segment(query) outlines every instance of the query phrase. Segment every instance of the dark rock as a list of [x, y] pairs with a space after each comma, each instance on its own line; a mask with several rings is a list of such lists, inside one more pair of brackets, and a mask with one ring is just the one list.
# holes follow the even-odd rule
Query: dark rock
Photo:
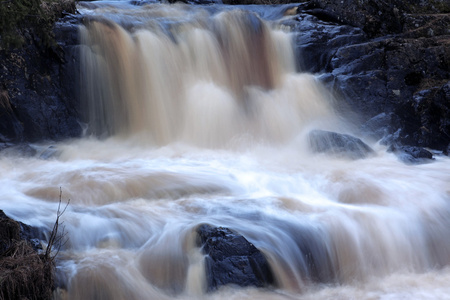
[[32, 142], [44, 140], [58, 140], [80, 136], [82, 131], [78, 121], [78, 90], [76, 76], [78, 68], [76, 38], [78, 30], [74, 24], [61, 22], [56, 24], [57, 45], [46, 49], [34, 43], [26, 43], [23, 48], [9, 51], [0, 50], [0, 59], [2, 63], [0, 94], [0, 136], [3, 142]]
[[218, 227], [214, 227], [205, 224], [198, 227], [197, 231], [198, 235], [198, 245], [202, 247], [204, 253], [208, 255], [206, 259], [206, 270], [208, 286], [208, 291], [212, 291], [224, 285], [231, 284], [242, 286], [248, 286], [265, 287], [274, 284], [274, 278], [268, 262], [264, 256], [254, 245], [250, 243], [242, 236], [226, 228]]
[[6, 147], [1, 150], [0, 150], [2, 154], [12, 156], [17, 156], [32, 157], [36, 155], [37, 154], [37, 150], [29, 145], [27, 144], [13, 144], [11, 145]]
[[346, 117], [359, 117], [354, 121], [364, 124], [376, 116], [384, 113], [389, 115], [389, 125], [375, 128], [373, 133], [368, 132], [370, 126], [365, 126], [363, 135], [378, 139], [383, 138], [392, 139], [397, 131], [398, 143], [444, 150], [449, 146], [448, 109], [449, 102], [445, 87], [450, 79], [450, 49], [449, 32], [450, 24], [449, 5], [440, 0], [410, 1], [397, 0], [388, 2], [349, 0], [312, 0], [298, 5], [299, 15], [283, 23], [295, 32], [295, 47], [297, 51], [299, 69], [303, 71], [328, 74], [320, 76], [326, 86], [335, 91], [341, 101], [337, 105], [338, 111]]
[[367, 39], [365, 35], [360, 29], [346, 25], [338, 25], [318, 20], [315, 16], [311, 16], [306, 14], [299, 15], [296, 23], [293, 24], [285, 23], [291, 26], [296, 33], [295, 44], [294, 44], [298, 59], [298, 68], [302, 71], [316, 73], [330, 70], [330, 63], [334, 54], [339, 48], [349, 44], [361, 43]]
[[364, 137], [372, 139], [377, 141], [394, 133], [394, 130], [398, 130], [400, 126], [400, 122], [398, 116], [391, 112], [389, 113], [384, 113], [384, 112], [372, 118], [365, 123], [361, 127], [361, 132]]
[[16, 221], [10, 218], [0, 209], [0, 253], [6, 251], [13, 241], [18, 241], [23, 240], [28, 242], [32, 247], [35, 251], [42, 250], [42, 247], [40, 241], [44, 239], [44, 235], [42, 230], [38, 228]]
[[59, 152], [58, 148], [54, 146], [50, 146], [46, 148], [39, 154], [39, 158], [42, 159], [49, 159], [56, 156]]
[[433, 158], [433, 154], [427, 150], [421, 147], [409, 146], [400, 146], [392, 145], [388, 148], [388, 152], [392, 152], [402, 161], [406, 163], [415, 164], [425, 163], [430, 162]]
[[388, 38], [383, 40], [342, 47], [337, 51], [332, 60], [331, 66], [334, 79], [331, 87], [337, 90], [347, 102], [347, 106], [359, 113], [362, 118], [367, 120], [382, 113], [391, 112], [396, 115], [395, 127], [402, 130], [404, 138], [400, 143], [430, 147], [443, 150], [449, 143], [449, 134], [448, 116], [450, 110], [446, 83], [450, 77], [446, 61], [450, 61], [450, 49], [441, 38], [433, 38], [425, 40], [415, 40], [399, 38]]
[[19, 240], [20, 238], [20, 224], [6, 216], [2, 210], [0, 210], [0, 253], [1, 253], [8, 249], [10, 245], [13, 240]]
[[381, 1], [338, 0], [311, 0], [308, 6], [309, 10], [319, 9], [323, 10], [323, 13], [336, 19], [343, 23], [363, 29], [369, 36], [379, 36], [391, 33], [398, 33], [402, 31], [403, 17], [400, 12], [406, 9], [404, 2], [405, 1], [397, 0], [387, 2]]
[[358, 159], [366, 157], [374, 152], [371, 148], [360, 139], [350, 135], [333, 132], [318, 130], [314, 130], [309, 133], [309, 142], [312, 150], [316, 152], [330, 154], [347, 158], [354, 159]]

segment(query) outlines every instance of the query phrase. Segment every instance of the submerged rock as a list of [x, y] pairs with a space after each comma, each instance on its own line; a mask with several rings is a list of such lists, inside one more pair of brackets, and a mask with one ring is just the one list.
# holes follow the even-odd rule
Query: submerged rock
[[32, 147], [28, 144], [20, 144], [16, 145], [12, 144], [7, 146], [0, 150], [0, 151], [3, 155], [12, 156], [34, 157], [37, 153], [36, 149]]
[[433, 158], [433, 154], [429, 151], [421, 147], [411, 146], [398, 146], [392, 145], [388, 148], [388, 152], [392, 152], [402, 161], [406, 163], [415, 164], [425, 163], [430, 162]]
[[197, 231], [198, 235], [198, 245], [202, 247], [204, 253], [208, 255], [206, 258], [206, 267], [207, 287], [208, 291], [212, 291], [224, 285], [231, 284], [239, 285], [243, 287], [248, 286], [265, 287], [274, 284], [274, 277], [268, 262], [262, 253], [242, 236], [234, 232], [227, 228], [215, 227], [205, 224], [198, 227]]
[[366, 122], [361, 126], [361, 132], [363, 136], [371, 139], [377, 141], [383, 138], [396, 133], [394, 132], [400, 125], [398, 116], [391, 112], [389, 113], [384, 113], [384, 112], [377, 115]]
[[322, 153], [326, 153], [352, 159], [358, 159], [366, 157], [374, 152], [372, 148], [371, 148], [360, 139], [350, 135], [320, 130], [314, 130], [309, 133], [309, 141], [311, 149], [316, 152]]

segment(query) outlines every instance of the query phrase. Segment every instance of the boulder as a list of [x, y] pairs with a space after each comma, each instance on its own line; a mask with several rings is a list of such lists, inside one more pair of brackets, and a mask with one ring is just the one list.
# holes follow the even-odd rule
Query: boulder
[[213, 291], [224, 285], [232, 284], [244, 287], [249, 286], [262, 287], [266, 287], [274, 284], [274, 277], [272, 271], [268, 262], [262, 253], [252, 244], [246, 240], [243, 236], [236, 233], [227, 228], [219, 227], [215, 227], [205, 224], [197, 227], [198, 241], [198, 245], [202, 247], [203, 253], [207, 255], [206, 260], [206, 267], [207, 287], [208, 291]]
[[375, 152], [371, 148], [360, 139], [350, 135], [320, 130], [314, 130], [309, 133], [309, 141], [311, 149], [315, 152], [324, 153], [346, 158], [355, 159], [365, 158]]

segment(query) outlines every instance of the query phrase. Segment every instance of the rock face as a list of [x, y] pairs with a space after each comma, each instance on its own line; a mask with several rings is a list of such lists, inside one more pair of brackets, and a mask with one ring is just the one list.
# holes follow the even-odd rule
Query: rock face
[[0, 59], [2, 63], [0, 75], [0, 133], [0, 142], [32, 142], [44, 140], [56, 140], [80, 136], [81, 128], [78, 119], [78, 88], [76, 81], [78, 67], [77, 46], [77, 29], [73, 23], [74, 21], [67, 20], [56, 24], [55, 32], [57, 44], [49, 49], [38, 46], [31, 38], [23, 48], [9, 51], [0, 50]]
[[366, 157], [374, 152], [371, 148], [360, 139], [350, 135], [333, 132], [318, 130], [314, 130], [309, 133], [309, 140], [311, 148], [314, 152], [325, 153], [347, 158], [354, 159], [358, 159]]
[[205, 224], [200, 226], [197, 230], [198, 236], [198, 245], [203, 247], [203, 252], [208, 255], [206, 259], [206, 265], [207, 285], [208, 291], [212, 291], [224, 285], [233, 284], [245, 287], [246, 286], [264, 287], [274, 284], [274, 278], [270, 267], [266, 259], [263, 255], [254, 245], [250, 243], [242, 236], [226, 228], [214, 227]]
[[[321, 79], [343, 99], [340, 109], [346, 112], [349, 108], [360, 116], [359, 120], [365, 133], [377, 139], [389, 136], [391, 141], [400, 144], [428, 147], [441, 150], [447, 149], [450, 141], [450, 127], [449, 123], [450, 111], [450, 5], [445, 1], [374, 1], [352, 0], [339, 1], [335, 0], [311, 0], [298, 5], [299, 15], [293, 20], [284, 21], [296, 32], [296, 48], [299, 54], [299, 66], [301, 70], [321, 74]], [[373, 133], [367, 130], [377, 123]]]

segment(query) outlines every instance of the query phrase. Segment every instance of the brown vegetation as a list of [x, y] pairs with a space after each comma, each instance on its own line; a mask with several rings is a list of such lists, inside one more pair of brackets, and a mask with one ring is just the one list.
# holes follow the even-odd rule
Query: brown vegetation
[[[61, 189], [60, 191], [60, 200], [57, 214], [57, 218], [50, 236], [46, 251], [43, 253], [38, 253], [32, 246], [29, 241], [21, 238], [21, 231], [23, 226], [27, 226], [9, 218], [0, 209], [0, 299], [16, 299], [39, 300], [46, 300], [51, 299], [54, 288], [54, 260], [64, 242], [65, 237], [64, 228], [60, 234], [58, 231], [60, 225], [59, 218], [63, 214], [69, 203], [61, 210]], [[56, 251], [56, 254], [52, 254], [52, 249]]]

